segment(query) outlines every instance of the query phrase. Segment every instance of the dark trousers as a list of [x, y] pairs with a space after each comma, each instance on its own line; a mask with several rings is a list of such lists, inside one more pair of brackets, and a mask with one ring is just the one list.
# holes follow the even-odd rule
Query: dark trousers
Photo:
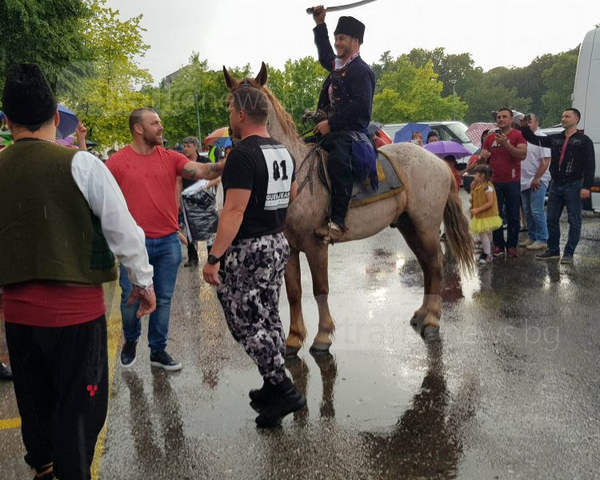
[[549, 237], [548, 242], [548, 249], [553, 253], [560, 254], [560, 226], [559, 222], [564, 207], [567, 207], [567, 216], [569, 227], [568, 240], [564, 249], [564, 254], [568, 256], [573, 255], [580, 239], [582, 224], [582, 207], [581, 192], [583, 181], [579, 180], [574, 182], [559, 184], [553, 181], [549, 193], [547, 208], [547, 221]]
[[91, 478], [90, 470], [97, 438], [106, 419], [108, 400], [107, 320], [103, 316], [93, 321], [79, 325], [57, 328], [45, 328], [6, 323], [6, 335], [14, 377], [14, 385], [17, 402], [22, 421], [22, 436], [27, 453], [24, 460], [32, 467], [39, 468], [54, 462], [54, 474], [62, 480], [86, 480]]
[[352, 139], [348, 133], [344, 132], [332, 132], [325, 136], [322, 146], [328, 153], [328, 162], [327, 166], [332, 185], [331, 200], [331, 221], [345, 229], [345, 219], [351, 198], [354, 180], [353, 176], [352, 161]]
[[286, 378], [285, 365], [286, 340], [279, 314], [279, 299], [285, 271], [290, 254], [290, 246], [282, 233], [253, 238], [238, 240], [229, 248], [223, 258], [221, 277], [222, 281], [217, 288], [217, 294], [223, 309], [224, 315], [231, 333], [235, 340], [240, 343], [248, 355], [254, 360], [264, 381], [279, 385]]
[[196, 242], [192, 240], [193, 241], [188, 241], [187, 250], [188, 258], [188, 262], [193, 262], [198, 263], [199, 260], [198, 255], [196, 244]]
[[507, 236], [505, 241], [503, 227], [493, 231], [493, 242], [495, 247], [503, 248], [516, 248], [517, 246], [520, 227], [520, 205], [521, 199], [520, 188], [520, 181], [508, 183], [494, 183], [494, 187], [496, 191], [498, 206], [500, 212], [505, 211], [507, 226]]

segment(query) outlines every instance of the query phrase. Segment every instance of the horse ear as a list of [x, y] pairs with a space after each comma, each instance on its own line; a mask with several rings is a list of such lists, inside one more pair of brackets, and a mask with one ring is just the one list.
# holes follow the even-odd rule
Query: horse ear
[[223, 72], [226, 85], [230, 90], [238, 83], [237, 79], [230, 75], [226, 67], [224, 65], [223, 68]]
[[266, 64], [262, 62], [260, 71], [259, 72], [255, 79], [255, 80], [260, 86], [264, 86], [267, 82], [268, 74]]

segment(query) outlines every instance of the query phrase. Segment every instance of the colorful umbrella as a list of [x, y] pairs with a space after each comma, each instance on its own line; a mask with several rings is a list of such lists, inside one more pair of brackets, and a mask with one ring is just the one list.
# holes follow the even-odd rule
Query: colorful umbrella
[[205, 145], [212, 145], [219, 139], [224, 139], [229, 138], [229, 127], [222, 127], [218, 129], [217, 129], [207, 136], [204, 140]]
[[425, 141], [428, 134], [431, 130], [428, 124], [420, 123], [413, 123], [415, 122], [407, 124], [395, 133], [394, 138], [394, 143], [407, 142], [411, 142], [414, 133], [420, 133], [422, 137], [423, 141]]
[[217, 145], [222, 148], [224, 149], [232, 146], [232, 142], [231, 138], [227, 137], [221, 137], [223, 138], [218, 138], [213, 144], [213, 145]]
[[63, 139], [57, 139], [57, 143], [64, 146], [71, 146], [75, 142], [75, 138], [71, 136], [70, 136]]
[[[79, 122], [79, 120], [75, 113], [70, 110], [62, 105], [58, 105], [58, 109], [60, 118], [60, 123], [57, 130], [57, 138], [60, 139], [65, 138], [74, 133]], [[4, 117], [4, 113], [0, 112], [0, 120]]]
[[424, 145], [423, 148], [427, 150], [441, 158], [451, 155], [458, 159], [463, 157], [472, 155], [472, 153], [457, 142], [449, 141], [438, 141], [440, 142], [435, 142]]
[[495, 123], [477, 122], [470, 125], [466, 132], [465, 132], [467, 136], [476, 147], [481, 147], [481, 136], [484, 131], [496, 128]]

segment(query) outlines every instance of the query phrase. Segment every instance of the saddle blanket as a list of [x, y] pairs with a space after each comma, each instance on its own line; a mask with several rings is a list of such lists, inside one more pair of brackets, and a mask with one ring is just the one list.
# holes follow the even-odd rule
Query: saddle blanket
[[363, 182], [355, 182], [350, 203], [350, 208], [354, 208], [378, 201], [388, 197], [401, 193], [405, 188], [404, 184], [399, 174], [391, 163], [390, 159], [384, 153], [378, 152], [377, 163], [377, 170], [379, 183], [377, 191], [373, 191], [370, 186], [370, 182], [368, 178]]

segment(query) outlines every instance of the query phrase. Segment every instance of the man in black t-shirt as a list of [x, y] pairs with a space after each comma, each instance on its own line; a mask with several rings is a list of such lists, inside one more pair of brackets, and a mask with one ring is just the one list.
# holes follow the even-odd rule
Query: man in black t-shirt
[[[283, 231], [288, 205], [296, 197], [295, 167], [293, 159], [286, 148], [267, 134], [268, 103], [265, 94], [256, 88], [244, 86], [231, 95], [229, 102], [230, 124], [235, 138], [241, 139], [241, 143], [230, 153], [222, 177], [224, 192], [224, 205], [220, 218], [216, 238], [203, 271], [205, 282], [218, 286], [217, 291], [231, 333], [257, 365], [264, 381], [262, 389], [250, 391], [251, 405], [261, 414], [255, 419], [258, 427], [276, 427], [284, 416], [305, 407], [306, 400], [297, 390], [285, 372], [285, 336], [279, 315], [279, 297], [290, 250]], [[223, 268], [219, 273], [220, 262]]]

